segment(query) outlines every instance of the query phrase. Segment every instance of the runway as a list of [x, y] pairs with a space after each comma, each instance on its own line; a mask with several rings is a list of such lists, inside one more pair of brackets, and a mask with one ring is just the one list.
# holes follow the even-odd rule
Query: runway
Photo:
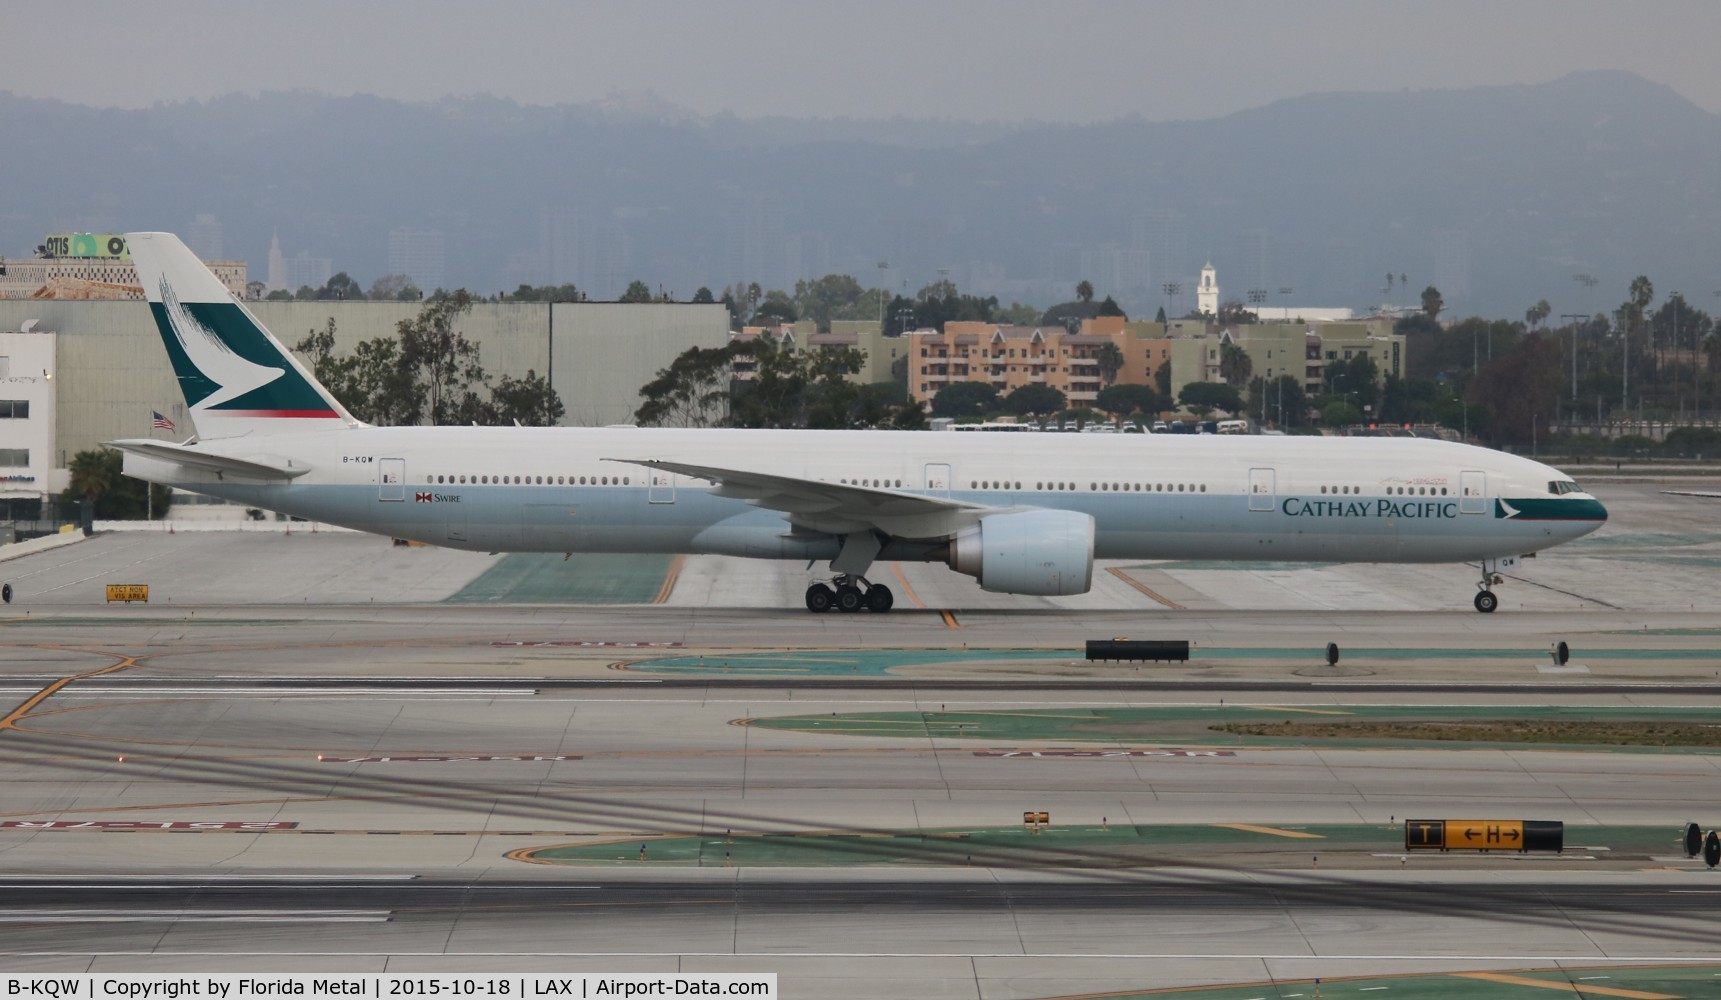
[[[1208, 728], [1203, 715], [1315, 718], [1380, 710], [1426, 714], [1541, 709], [1721, 721], [1721, 635], [1714, 630], [1721, 530], [1649, 487], [1621, 487], [1605, 532], [1533, 562], [1495, 616], [1472, 612], [1463, 567], [1128, 568], [1112, 582], [1080, 608], [989, 595], [937, 567], [901, 568], [916, 597], [890, 615], [810, 615], [794, 606], [806, 577], [799, 566], [754, 565], [739, 583], [718, 561], [686, 560], [639, 605], [469, 600], [473, 580], [497, 593], [496, 558], [400, 547], [355, 534], [109, 535], [0, 565], [20, 595], [0, 619], [0, 955], [15, 970], [779, 971], [786, 995], [1035, 997], [1306, 977], [1713, 961], [1721, 950], [1706, 927], [1721, 885], [1675, 844], [1684, 822], [1716, 827], [1719, 756], [1704, 748], [1280, 745]], [[1401, 823], [1409, 817], [1561, 819], [1570, 831], [1564, 855], [1406, 854]], [[1091, 664], [1079, 654], [1084, 639], [1129, 634], [1192, 640], [1192, 659], [1176, 664]], [[1192, 715], [1173, 742], [1139, 728], [1084, 732], [1099, 709]], [[149, 606], [104, 606], [103, 582], [149, 582]], [[1067, 715], [1065, 731], [966, 728], [973, 716], [1012, 722]], [[610, 844], [614, 859], [531, 863], [566, 844]], [[1020, 830], [1027, 810], [1050, 812], [1049, 831]], [[915, 843], [984, 845], [929, 855]], [[1574, 652], [1562, 666], [1547, 651], [1563, 638]], [[836, 720], [797, 728], [767, 720]]]

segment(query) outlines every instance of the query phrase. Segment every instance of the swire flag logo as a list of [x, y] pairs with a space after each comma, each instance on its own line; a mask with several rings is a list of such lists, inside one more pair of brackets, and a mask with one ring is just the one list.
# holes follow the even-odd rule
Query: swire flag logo
[[433, 493], [429, 492], [415, 492], [415, 502], [421, 502], [428, 503], [433, 502]]
[[161, 413], [156, 411], [152, 411], [153, 428], [171, 431], [175, 430], [175, 424]]

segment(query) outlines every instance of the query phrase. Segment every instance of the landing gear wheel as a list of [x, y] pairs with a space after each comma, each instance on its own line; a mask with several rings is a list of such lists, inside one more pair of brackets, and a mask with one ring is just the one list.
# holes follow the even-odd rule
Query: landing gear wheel
[[1495, 611], [1498, 606], [1498, 597], [1490, 591], [1483, 590], [1478, 592], [1474, 600], [1474, 606], [1478, 612], [1491, 613]]
[[836, 595], [829, 586], [816, 582], [808, 587], [805, 597], [807, 609], [815, 613], [821, 613], [829, 611], [836, 599]]
[[894, 603], [894, 596], [890, 589], [883, 585], [873, 585], [866, 593], [866, 604], [868, 609], [873, 612], [882, 613], [890, 611]]
[[865, 596], [859, 588], [851, 584], [843, 584], [836, 589], [835, 596], [835, 605], [838, 610], [847, 613], [857, 612], [865, 606]]

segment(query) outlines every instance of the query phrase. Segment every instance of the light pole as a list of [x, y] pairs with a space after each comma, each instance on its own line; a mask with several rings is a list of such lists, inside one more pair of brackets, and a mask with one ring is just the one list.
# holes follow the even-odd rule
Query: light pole
[[1162, 285], [1162, 290], [1166, 299], [1171, 306], [1173, 315], [1178, 311], [1178, 297], [1180, 296], [1182, 287], [1181, 282], [1172, 281], [1174, 282], [1167, 282]]
[[879, 260], [876, 266], [880, 274], [880, 282], [879, 293], [880, 297], [879, 314], [879, 321], [882, 335], [884, 327], [884, 315], [887, 297], [887, 280], [886, 273], [889, 266], [887, 261]]
[[1561, 314], [1560, 318], [1569, 324], [1571, 332], [1571, 351], [1572, 359], [1571, 382], [1571, 397], [1575, 407], [1576, 398], [1577, 365], [1577, 355], [1576, 338], [1579, 323], [1589, 318], [1584, 314]]
[[[1247, 290], [1247, 300], [1252, 305], [1260, 305], [1266, 302], [1268, 293], [1266, 289], [1255, 288]], [[1256, 318], [1259, 319], [1258, 313]]]
[[1289, 322], [1288, 307], [1288, 298], [1293, 292], [1292, 286], [1279, 286], [1278, 293], [1281, 297], [1281, 307], [1284, 312], [1283, 320]]

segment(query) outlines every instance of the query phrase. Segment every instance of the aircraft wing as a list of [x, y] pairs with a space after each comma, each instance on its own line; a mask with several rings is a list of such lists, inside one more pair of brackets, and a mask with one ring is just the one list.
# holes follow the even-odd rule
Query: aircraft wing
[[1688, 496], [1704, 498], [1721, 499], [1721, 491], [1660, 491], [1664, 494], [1671, 495]]
[[222, 474], [230, 474], [249, 479], [278, 480], [290, 480], [310, 471], [310, 466], [288, 460], [278, 463], [252, 459], [241, 459], [213, 453], [195, 447], [148, 439], [108, 441], [109, 446], [131, 454]]
[[921, 540], [944, 540], [955, 536], [959, 531], [976, 523], [981, 516], [998, 512], [1000, 508], [888, 489], [828, 482], [778, 474], [703, 465], [679, 461], [617, 458], [612, 460], [663, 470], [716, 484], [715, 494], [785, 513], [792, 524], [801, 529], [840, 535], [874, 528], [894, 537]]

